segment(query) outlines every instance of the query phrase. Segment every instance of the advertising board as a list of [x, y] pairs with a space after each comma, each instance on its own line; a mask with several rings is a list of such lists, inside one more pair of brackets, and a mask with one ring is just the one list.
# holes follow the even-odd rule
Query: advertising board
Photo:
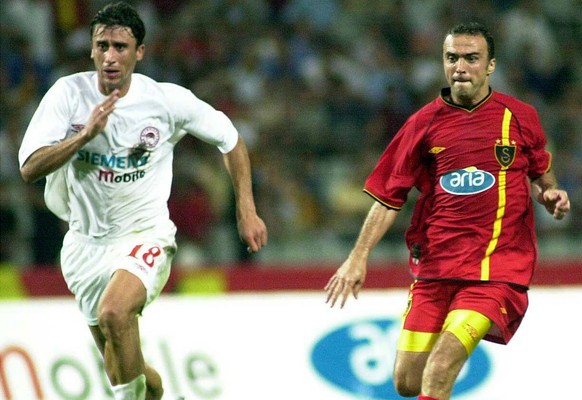
[[[160, 373], [165, 381], [166, 399], [176, 399], [180, 394], [191, 400], [273, 400], [329, 400], [377, 400], [400, 399], [393, 389], [392, 371], [401, 315], [407, 300], [406, 290], [362, 291], [359, 301], [350, 301], [344, 309], [331, 309], [325, 304], [323, 292], [283, 292], [256, 294], [232, 294], [212, 296], [186, 296], [164, 295], [145, 311], [140, 323], [145, 357]], [[94, 347], [89, 332], [72, 298], [36, 299], [0, 302], [0, 400], [111, 399], [110, 392], [100, 358]], [[530, 294], [530, 308], [521, 328], [508, 346], [485, 343], [480, 344], [461, 373], [453, 395], [454, 400], [504, 400], [520, 398], [569, 398], [576, 391], [582, 348], [566, 336], [582, 330], [582, 322], [576, 304], [582, 304], [582, 287], [534, 288]]]

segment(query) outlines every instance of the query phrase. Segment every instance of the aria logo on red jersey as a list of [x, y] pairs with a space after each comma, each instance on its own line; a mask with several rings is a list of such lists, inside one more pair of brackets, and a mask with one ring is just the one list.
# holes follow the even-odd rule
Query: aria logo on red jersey
[[487, 190], [493, 186], [495, 182], [495, 177], [490, 173], [486, 171], [480, 170], [473, 166], [450, 172], [441, 176], [439, 182], [441, 186], [446, 192], [457, 195], [470, 195], [480, 193]]

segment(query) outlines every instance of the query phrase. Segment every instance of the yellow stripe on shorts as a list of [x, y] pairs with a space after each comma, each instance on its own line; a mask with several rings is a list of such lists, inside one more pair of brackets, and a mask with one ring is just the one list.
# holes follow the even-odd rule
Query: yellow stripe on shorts
[[420, 352], [427, 352], [431, 351], [433, 347], [440, 335], [440, 333], [421, 332], [413, 331], [402, 329], [397, 345], [397, 349], [401, 351]]
[[452, 310], [448, 315], [443, 326], [443, 332], [446, 331], [450, 332], [458, 338], [464, 346], [467, 352], [467, 355], [470, 355], [476, 347], [479, 342], [488, 332], [492, 325], [492, 321], [482, 314], [476, 311], [470, 310], [456, 309], [458, 310]]

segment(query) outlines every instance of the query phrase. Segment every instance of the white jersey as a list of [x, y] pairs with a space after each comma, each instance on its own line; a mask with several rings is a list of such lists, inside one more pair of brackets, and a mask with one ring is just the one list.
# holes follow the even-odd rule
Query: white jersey
[[[48, 176], [45, 197], [48, 206], [55, 214], [69, 222], [70, 229], [82, 235], [97, 238], [116, 238], [127, 235], [142, 233], [154, 228], [173, 228], [167, 206], [172, 180], [173, 149], [179, 140], [187, 133], [216, 146], [224, 154], [235, 148], [239, 135], [228, 117], [196, 97], [188, 90], [172, 83], [159, 83], [141, 74], [133, 74], [129, 92], [115, 103], [115, 109], [109, 116], [105, 129], [78, 151], [72, 159], [56, 172]], [[43, 98], [26, 131], [19, 153], [20, 167], [39, 148], [55, 144], [79, 132], [84, 126], [94, 108], [106, 98], [98, 89], [96, 72], [83, 72], [59, 79]]]

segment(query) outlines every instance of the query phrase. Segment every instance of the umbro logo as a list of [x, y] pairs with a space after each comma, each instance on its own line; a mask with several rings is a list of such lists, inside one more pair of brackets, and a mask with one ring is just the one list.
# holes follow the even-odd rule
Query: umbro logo
[[71, 131], [75, 133], [77, 133], [81, 131], [81, 130], [85, 128], [85, 125], [81, 124], [72, 124], [71, 127]]
[[438, 154], [447, 148], [443, 147], [434, 147], [429, 150], [430, 155], [431, 154]]

